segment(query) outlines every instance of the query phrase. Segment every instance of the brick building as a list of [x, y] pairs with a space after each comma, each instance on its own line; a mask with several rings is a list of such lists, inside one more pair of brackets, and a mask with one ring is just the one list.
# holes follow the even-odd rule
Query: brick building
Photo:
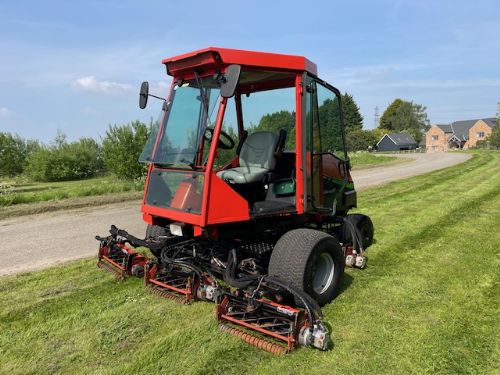
[[474, 147], [478, 141], [483, 140], [491, 134], [493, 128], [497, 122], [497, 118], [486, 118], [484, 119], [457, 121], [450, 124], [438, 125], [432, 126], [426, 133], [426, 146], [427, 152], [442, 152], [455, 149], [466, 149], [470, 147]]

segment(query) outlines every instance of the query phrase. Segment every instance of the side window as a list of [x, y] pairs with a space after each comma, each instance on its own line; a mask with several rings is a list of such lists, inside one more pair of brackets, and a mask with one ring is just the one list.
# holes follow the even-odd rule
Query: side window
[[[228, 99], [223, 120], [222, 129], [235, 143], [234, 147], [228, 150], [220, 148], [217, 149], [216, 157], [212, 169], [217, 170], [229, 164], [236, 156], [236, 150], [239, 139], [238, 136], [238, 130], [235, 99], [233, 97]], [[210, 116], [209, 120], [210, 128], [214, 128], [217, 116], [217, 112], [215, 110]], [[209, 140], [204, 147], [204, 154], [207, 158], [210, 147], [211, 143]], [[227, 144], [228, 140], [221, 134], [220, 139]]]
[[306, 122], [306, 189], [308, 210], [315, 210], [319, 208], [325, 208], [336, 211], [339, 196], [342, 192], [347, 181], [347, 168], [345, 163], [344, 140], [341, 117], [341, 111], [339, 98], [335, 92], [312, 77], [308, 76], [306, 84], [305, 116]]
[[316, 83], [316, 88], [318, 111], [319, 128], [321, 143], [321, 152], [330, 152], [342, 159], [344, 159], [344, 146], [342, 129], [341, 124], [340, 104], [338, 96], [332, 91], [319, 83]]
[[285, 150], [295, 151], [295, 87], [250, 93], [250, 96], [242, 95], [242, 110], [243, 114], [244, 128], [250, 133], [257, 131], [270, 131], [276, 134], [282, 129], [287, 132], [287, 138], [285, 146]]

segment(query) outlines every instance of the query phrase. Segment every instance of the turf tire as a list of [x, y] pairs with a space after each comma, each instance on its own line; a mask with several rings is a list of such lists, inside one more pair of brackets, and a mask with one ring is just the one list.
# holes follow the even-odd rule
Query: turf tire
[[[361, 245], [365, 250], [372, 245], [373, 241], [374, 233], [374, 227], [370, 217], [362, 214], [351, 214], [345, 216], [345, 220], [355, 226], [360, 232], [362, 237], [361, 241]], [[341, 242], [346, 243], [353, 244], [352, 235], [349, 224], [344, 223], [342, 227]]]
[[[341, 279], [344, 271], [345, 259], [340, 244], [335, 238], [330, 235], [320, 231], [303, 228], [289, 231], [282, 236], [276, 244], [271, 255], [269, 266], [269, 275], [276, 277], [283, 281], [292, 285], [305, 292], [322, 306], [330, 302], [339, 292]], [[329, 254], [333, 260], [334, 270], [332, 281], [326, 290], [319, 294], [313, 289], [313, 278], [315, 274], [315, 266], [319, 258], [325, 252]]]

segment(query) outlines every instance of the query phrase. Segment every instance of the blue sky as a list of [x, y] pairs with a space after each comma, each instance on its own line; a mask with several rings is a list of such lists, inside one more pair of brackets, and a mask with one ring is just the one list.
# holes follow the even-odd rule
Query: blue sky
[[99, 137], [110, 124], [121, 124], [137, 119], [146, 120], [157, 115], [159, 107], [152, 101], [145, 112], [137, 107], [138, 89], [141, 81], [149, 80], [153, 91], [164, 96], [169, 80], [160, 62], [162, 58], [209, 46], [215, 46], [305, 55], [318, 65], [319, 75], [341, 90], [352, 94], [360, 107], [366, 128], [374, 127], [374, 108], [378, 106], [381, 113], [394, 98], [400, 97], [426, 106], [431, 123], [445, 123], [461, 119], [493, 117], [500, 99], [500, 1], [450, 1], [404, 0], [307, 2], [281, 1], [113, 1], [17, 1], [0, 2], [0, 130], [49, 142], [60, 128], [71, 140], [83, 136]]

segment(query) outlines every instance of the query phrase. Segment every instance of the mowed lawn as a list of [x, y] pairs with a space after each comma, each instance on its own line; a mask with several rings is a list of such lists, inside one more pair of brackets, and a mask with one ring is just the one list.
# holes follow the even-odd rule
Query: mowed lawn
[[498, 374], [500, 353], [499, 266], [500, 242], [500, 152], [477, 152], [472, 159], [458, 166], [362, 192], [359, 196], [359, 210], [372, 216], [376, 229], [376, 243], [370, 248], [368, 265], [365, 270], [347, 269], [343, 294], [322, 310], [331, 329], [334, 347], [326, 352], [310, 349], [300, 349], [286, 356], [277, 356], [261, 351], [219, 331], [214, 316], [214, 305], [201, 302], [185, 306], [144, 293], [142, 280], [132, 279], [119, 283], [109, 274], [95, 267], [95, 260], [84, 260], [48, 270], [0, 279], [0, 374], [40, 374], [44, 373], [77, 374], [364, 374]]
[[349, 154], [351, 165], [354, 170], [389, 165], [397, 163], [408, 162], [412, 159], [403, 158], [399, 158], [395, 156], [377, 154], [364, 151], [357, 151]]

